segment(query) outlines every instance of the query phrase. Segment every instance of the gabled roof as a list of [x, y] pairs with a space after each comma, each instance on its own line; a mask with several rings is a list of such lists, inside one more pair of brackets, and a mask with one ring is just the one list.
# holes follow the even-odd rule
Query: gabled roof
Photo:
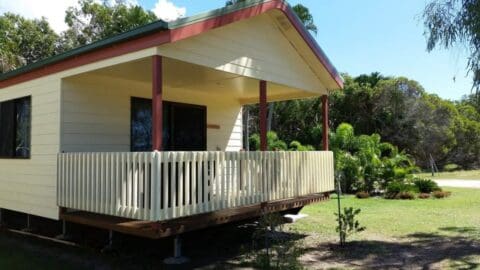
[[160, 20], [114, 36], [59, 54], [0, 75], [0, 88], [5, 87], [37, 78], [104, 59], [143, 49], [181, 40], [224, 25], [259, 15], [273, 9], [278, 9], [284, 13], [334, 80], [339, 88], [343, 88], [343, 81], [338, 72], [323, 51], [286, 1], [282, 0], [248, 0], [244, 2], [189, 17], [179, 19], [170, 23]]

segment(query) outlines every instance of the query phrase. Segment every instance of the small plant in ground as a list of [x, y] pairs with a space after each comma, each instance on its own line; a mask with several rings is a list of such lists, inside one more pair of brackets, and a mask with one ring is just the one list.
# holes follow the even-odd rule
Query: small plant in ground
[[352, 207], [344, 208], [343, 213], [336, 213], [337, 219], [338, 224], [336, 230], [340, 235], [340, 244], [341, 246], [345, 245], [348, 236], [358, 232], [364, 231], [367, 228], [360, 226], [359, 222], [356, 218], [356, 216], [361, 213], [361, 209], [355, 209]]
[[371, 197], [369, 196], [371, 195], [367, 192], [363, 191], [360, 191], [356, 193], [356, 197], [360, 199], [363, 199]]
[[436, 191], [440, 191], [441, 189], [438, 185], [437, 183], [432, 180], [428, 179], [415, 178], [414, 180], [414, 184], [420, 193], [430, 193]]
[[449, 197], [451, 194], [451, 192], [449, 191], [436, 191], [432, 193], [433, 197], [437, 198], [438, 199]]
[[418, 198], [423, 199], [427, 199], [431, 197], [430, 193], [420, 193], [418, 196]]

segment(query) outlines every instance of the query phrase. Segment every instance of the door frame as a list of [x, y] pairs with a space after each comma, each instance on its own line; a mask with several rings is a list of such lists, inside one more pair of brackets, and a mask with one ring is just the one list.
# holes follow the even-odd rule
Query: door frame
[[[163, 100], [162, 103], [162, 109], [165, 105], [182, 107], [202, 109], [203, 113], [202, 114], [202, 119], [204, 124], [204, 128], [202, 132], [203, 138], [204, 151], [207, 151], [207, 113], [208, 107], [204, 105], [186, 103]], [[133, 150], [133, 142], [132, 125], [133, 115], [132, 104], [133, 100], [139, 100], [152, 101], [152, 99], [143, 97], [131, 96], [130, 99], [130, 128], [129, 134], [130, 140], [130, 152], [138, 152]], [[174, 126], [174, 118], [173, 113], [170, 109], [168, 117], [170, 124]], [[175, 151], [175, 149], [163, 150], [166, 151]], [[174, 130], [171, 126], [168, 130]]]

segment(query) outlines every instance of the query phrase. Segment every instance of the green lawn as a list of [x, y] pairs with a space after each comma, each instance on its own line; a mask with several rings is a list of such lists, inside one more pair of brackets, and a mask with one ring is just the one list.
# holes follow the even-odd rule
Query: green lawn
[[[392, 260], [391, 265], [397, 265], [411, 257], [417, 259], [411, 263], [422, 262], [415, 265], [421, 268], [426, 267], [463, 267], [471, 264], [480, 269], [480, 189], [469, 189], [447, 188], [453, 192], [451, 197], [444, 199], [388, 200], [381, 198], [358, 199], [353, 196], [345, 196], [341, 198], [342, 207], [349, 207], [362, 208], [359, 217], [361, 225], [366, 226], [366, 231], [357, 234], [350, 238], [356, 245], [351, 251], [341, 254], [333, 252], [323, 257], [317, 255], [318, 260], [346, 263], [337, 267], [350, 267], [352, 261], [367, 267], [375, 267], [372, 261], [381, 264], [385, 256]], [[312, 205], [305, 208], [302, 212], [310, 216], [290, 226], [296, 230], [315, 236], [316, 245], [325, 248], [322, 243], [329, 242], [336, 242], [338, 237], [335, 231], [336, 223], [334, 214], [337, 210], [337, 201], [335, 196], [329, 202]], [[328, 264], [312, 265], [312, 268], [322, 268], [332, 266]]]
[[480, 180], [480, 170], [471, 170], [469, 171], [464, 171], [448, 172], [444, 172], [438, 173], [433, 177], [432, 178], [431, 173], [424, 173], [418, 174], [416, 175], [423, 178], [442, 179], [452, 179], [473, 180]]

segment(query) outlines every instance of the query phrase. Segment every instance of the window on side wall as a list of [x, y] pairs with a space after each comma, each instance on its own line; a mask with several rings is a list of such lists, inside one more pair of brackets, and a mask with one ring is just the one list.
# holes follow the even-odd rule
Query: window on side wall
[[29, 158], [31, 153], [31, 96], [0, 102], [0, 158]]

